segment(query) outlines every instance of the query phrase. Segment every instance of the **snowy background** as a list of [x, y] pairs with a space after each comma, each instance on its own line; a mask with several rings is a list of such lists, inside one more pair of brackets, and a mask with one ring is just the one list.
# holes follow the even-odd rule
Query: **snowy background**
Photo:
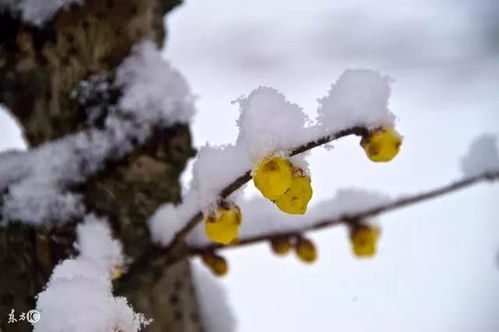
[[[499, 22], [499, 2], [494, 0], [468, 1], [318, 1], [216, 1], [189, 0], [168, 17], [169, 33], [165, 55], [184, 75], [199, 98], [192, 130], [196, 145], [233, 143], [237, 135], [237, 106], [230, 103], [260, 85], [272, 86], [285, 93], [289, 100], [303, 106], [309, 114], [315, 115], [317, 99], [325, 95], [330, 86], [347, 67], [368, 67], [394, 77], [390, 108], [398, 117], [397, 129], [406, 137], [400, 155], [389, 164], [374, 164], [368, 161], [355, 138], [339, 141], [333, 151], [315, 150], [310, 159], [314, 193], [313, 203], [331, 197], [339, 187], [362, 187], [395, 195], [429, 189], [460, 177], [458, 160], [464, 154], [473, 138], [484, 132], [499, 133]], [[227, 251], [231, 272], [222, 281], [238, 322], [236, 331], [365, 331], [499, 331], [499, 243], [498, 206], [499, 186], [482, 185], [477, 187], [381, 217], [379, 221], [383, 230], [379, 254], [371, 261], [358, 260], [351, 255], [346, 230], [339, 228], [314, 235], [320, 251], [320, 260], [314, 266], [304, 266], [292, 255], [283, 259], [272, 255], [267, 245]], [[23, 146], [18, 130], [5, 113], [0, 113], [1, 149]], [[256, 193], [249, 187], [248, 196]]]

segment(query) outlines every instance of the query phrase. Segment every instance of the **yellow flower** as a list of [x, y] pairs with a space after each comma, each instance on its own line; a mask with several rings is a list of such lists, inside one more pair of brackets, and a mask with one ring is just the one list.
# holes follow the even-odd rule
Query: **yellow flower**
[[291, 243], [289, 238], [287, 237], [279, 236], [281, 237], [276, 237], [272, 238], [270, 242], [272, 250], [275, 254], [280, 255], [285, 255], [289, 253], [291, 249]]
[[393, 159], [398, 154], [402, 141], [402, 136], [394, 129], [390, 127], [385, 127], [371, 132], [361, 140], [361, 145], [369, 159], [375, 162], [387, 162]]
[[259, 189], [263, 196], [270, 200], [275, 200], [284, 194], [288, 189], [291, 186], [293, 170], [292, 165], [289, 160], [281, 157], [272, 157], [270, 158], [265, 158], [258, 163], [252, 171], [252, 175], [255, 186]]
[[377, 250], [377, 243], [379, 236], [380, 232], [378, 228], [370, 226], [363, 225], [359, 226], [355, 226], [351, 227], [350, 232], [350, 236], [352, 248], [353, 253], [358, 257], [371, 257], [375, 255]]
[[208, 253], [205, 253], [201, 255], [201, 258], [204, 264], [209, 267], [215, 262], [215, 257], [217, 256], [213, 253], [212, 252]]
[[239, 232], [239, 228], [242, 221], [241, 211], [237, 205], [224, 203], [225, 204], [218, 207], [217, 210], [209, 214], [205, 218], [205, 231], [207, 236], [211, 241], [225, 245], [237, 240]]
[[207, 254], [203, 254], [201, 257], [203, 262], [215, 275], [220, 276], [226, 275], [228, 271], [228, 264], [226, 260], [221, 256], [217, 255], [213, 253], [209, 253]]
[[300, 260], [306, 263], [312, 263], [316, 261], [318, 255], [315, 246], [311, 240], [303, 238], [299, 238], [297, 241], [295, 248], [296, 252], [297, 255]]
[[309, 176], [304, 175], [302, 171], [298, 169], [293, 176], [291, 185], [289, 189], [280, 197], [275, 202], [279, 209], [284, 212], [291, 214], [305, 214], [309, 202], [313, 195], [313, 191], [311, 185], [311, 180]]
[[215, 260], [212, 266], [212, 270], [215, 275], [219, 276], [223, 276], [227, 274], [228, 272], [228, 266], [227, 262], [224, 258], [220, 256], [216, 256]]

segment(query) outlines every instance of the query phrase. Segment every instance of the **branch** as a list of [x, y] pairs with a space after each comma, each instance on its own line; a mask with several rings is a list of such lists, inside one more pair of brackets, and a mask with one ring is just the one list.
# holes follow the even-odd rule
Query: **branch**
[[189, 255], [193, 256], [220, 249], [233, 248], [249, 245], [264, 241], [268, 241], [272, 238], [280, 236], [291, 236], [310, 231], [318, 230], [334, 226], [345, 223], [346, 224], [351, 223], [408, 206], [447, 194], [468, 187], [487, 181], [499, 181], [499, 171], [493, 171], [476, 176], [460, 180], [441, 187], [418, 194], [401, 198], [373, 208], [352, 214], [346, 214], [337, 218], [321, 221], [317, 223], [295, 231], [280, 232], [267, 234], [248, 238], [240, 240], [236, 243], [224, 246], [219, 244], [212, 244], [202, 247], [191, 248]]
[[[290, 156], [297, 155], [308, 151], [314, 148], [325, 144], [343, 137], [349, 136], [350, 135], [363, 136], [367, 135], [368, 130], [363, 127], [355, 127], [346, 129], [333, 134], [324, 136], [316, 140], [305, 143], [292, 149], [291, 150]], [[203, 215], [201, 211], [198, 211], [175, 235], [170, 245], [167, 249], [167, 252], [173, 252], [180, 247], [183, 241], [191, 230], [192, 231], [201, 221]], [[219, 196], [220, 198], [225, 199], [230, 195], [249, 181], [251, 180], [251, 172], [249, 169], [248, 171], [233, 181], [222, 190]]]

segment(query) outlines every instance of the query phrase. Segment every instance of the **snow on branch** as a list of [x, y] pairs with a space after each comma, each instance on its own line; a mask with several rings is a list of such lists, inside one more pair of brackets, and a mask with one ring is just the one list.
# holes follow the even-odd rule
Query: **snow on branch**
[[[221, 182], [213, 179], [210, 181], [217, 181], [219, 188], [209, 190], [208, 192], [217, 193], [217, 196], [204, 200], [205, 206], [201, 205], [197, 191], [191, 188], [184, 197], [182, 203], [176, 206], [172, 204], [165, 204], [157, 210], [155, 214], [150, 218], [149, 223], [153, 240], [165, 246], [174, 247], [180, 244], [187, 236], [201, 221], [203, 214], [203, 210], [219, 201], [229, 197], [251, 180], [251, 171], [246, 168], [244, 173], [240, 172], [236, 178], [231, 178], [225, 175], [233, 173], [219, 173], [217, 176], [225, 178]], [[336, 134], [329, 135], [314, 141], [303, 144], [291, 150], [290, 155], [294, 155], [311, 150], [311, 149], [349, 135], [361, 135], [365, 130], [362, 128], [352, 128], [340, 132]], [[223, 171], [223, 167], [229, 164], [217, 164]], [[238, 158], [230, 158], [234, 163]], [[194, 178], [191, 185], [196, 183], [196, 178]], [[208, 168], [203, 171], [209, 173]], [[215, 174], [216, 169], [211, 168]], [[224, 187], [221, 185], [227, 183]]]
[[355, 223], [389, 212], [457, 191], [487, 181], [499, 181], [499, 167], [492, 171], [453, 182], [447, 185], [421, 193], [403, 196], [399, 198], [393, 199], [379, 193], [362, 191], [357, 189], [347, 189], [339, 190], [333, 199], [321, 202], [306, 216], [288, 216], [277, 213], [266, 200], [256, 199], [240, 204], [248, 220], [241, 228], [241, 238], [235, 243], [225, 246], [212, 243], [207, 239], [198, 227], [188, 238], [191, 249], [191, 255], [196, 255], [221, 249], [239, 247], [273, 239], [273, 238], [291, 236], [344, 224]]
[[[276, 209], [272, 203], [265, 199], [258, 197], [247, 200], [238, 201], [238, 206], [241, 208], [245, 221], [241, 226], [238, 243], [244, 243], [247, 239], [264, 237], [268, 234], [295, 233], [299, 233], [313, 227], [321, 220], [331, 219], [371, 209], [392, 201], [386, 194], [353, 188], [339, 189], [333, 198], [321, 202], [317, 204], [304, 215], [292, 215], [284, 214], [280, 211]], [[190, 247], [198, 247], [211, 246], [212, 242], [205, 235], [202, 225], [198, 225], [187, 237], [187, 242]]]
[[461, 159], [461, 168], [463, 173], [468, 176], [475, 176], [499, 169], [499, 151], [497, 145], [497, 137], [491, 134], [483, 134], [475, 139], [470, 146], [468, 153]]
[[12, 152], [0, 153], [0, 193], [4, 192], [3, 204], [0, 208], [0, 222], [15, 220], [33, 224], [39, 224], [49, 222], [63, 222], [76, 217], [81, 217], [85, 212], [80, 196], [68, 191], [69, 186], [80, 183], [103, 167], [107, 160], [119, 158], [146, 141], [155, 128], [161, 128], [177, 123], [187, 123], [194, 113], [193, 97], [183, 77], [161, 58], [160, 51], [150, 42], [143, 42], [135, 46], [132, 53], [117, 70], [114, 86], [123, 90], [117, 106], [109, 105], [109, 110], [102, 129], [90, 128], [48, 143], [27, 152]]
[[377, 127], [394, 127], [395, 117], [389, 110], [388, 105], [389, 99], [391, 92], [390, 84], [393, 80], [386, 76], [382, 76], [378, 73], [372, 70], [360, 69], [355, 70], [349, 69], [342, 74], [336, 84], [333, 84], [327, 95], [319, 100], [318, 120], [321, 124], [321, 128], [327, 133], [340, 131], [349, 128], [358, 126], [373, 129]]
[[[306, 215], [300, 216], [284, 215], [276, 211], [269, 202], [261, 199], [242, 202], [241, 207], [247, 219], [241, 226], [241, 238], [229, 244], [223, 245], [209, 242], [195, 218], [202, 218], [201, 213], [191, 219], [192, 228], [183, 233], [177, 233], [175, 240], [179, 240], [179, 234], [186, 239], [190, 250], [181, 253], [177, 252], [172, 256], [167, 255], [174, 249], [175, 241], [167, 248], [157, 248], [151, 252], [143, 259], [164, 257], [167, 264], [172, 264], [179, 260], [184, 259], [186, 255], [195, 256], [213, 255], [216, 250], [243, 246], [265, 241], [287, 238], [303, 239], [302, 234], [310, 231], [322, 229], [342, 224], [352, 226], [355, 234], [365, 236], [366, 234], [355, 233], [355, 227], [369, 224], [373, 217], [405, 207], [438, 197], [485, 182], [499, 181], [499, 164], [491, 163], [485, 172], [481, 171], [478, 175], [469, 176], [464, 172], [464, 179], [424, 192], [395, 198], [391, 198], [380, 193], [354, 189], [347, 189], [339, 190], [334, 198], [319, 204]], [[178, 206], [183, 210], [184, 215], [170, 214], [170, 218], [181, 221], [187, 215], [187, 211], [195, 207], [195, 200], [190, 199], [190, 207], [183, 205]], [[251, 178], [249, 173], [237, 179], [233, 183], [239, 186]], [[478, 143], [474, 142], [470, 150], [464, 159], [471, 159]], [[493, 149], [489, 149], [488, 153], [497, 154], [497, 147], [492, 145]], [[355, 255], [362, 255], [373, 254], [358, 251]], [[376, 228], [369, 227], [368, 232], [377, 232]], [[214, 268], [207, 259], [205, 263], [212, 269]], [[227, 272], [215, 270], [215, 274]], [[363, 241], [356, 245], [366, 245]], [[367, 249], [358, 247], [353, 249]], [[231, 190], [238, 186], [233, 185]], [[135, 268], [133, 264], [130, 269]]]
[[79, 252], [78, 257], [67, 259], [56, 266], [48, 283], [45, 290], [38, 295], [36, 308], [40, 313], [40, 321], [34, 325], [34, 331], [50, 331], [57, 332], [68, 331], [83, 332], [106, 331], [122, 331], [131, 332], [138, 331], [151, 322], [142, 315], [135, 313], [124, 297], [114, 297], [112, 293], [112, 276], [115, 268], [123, 265], [123, 259], [121, 244], [117, 241], [112, 239], [110, 230], [106, 222], [90, 214], [77, 228], [77, 242], [75, 246]]
[[274, 89], [260, 87], [251, 92], [248, 97], [237, 99], [241, 112], [238, 122], [240, 131], [236, 144], [216, 148], [208, 146], [201, 149], [194, 166], [192, 183], [182, 205], [166, 204], [155, 213], [149, 222], [153, 239], [165, 246], [175, 247], [179, 245], [200, 221], [203, 215], [207, 213], [223, 200], [230, 196], [251, 179], [251, 169], [260, 161], [269, 156], [279, 156], [287, 159], [304, 174], [308, 173], [307, 164], [302, 154], [316, 147], [349, 135], [356, 135], [364, 137], [371, 131], [394, 125], [394, 115], [388, 110], [388, 100], [390, 93], [390, 79], [370, 70], [347, 70], [331, 88], [327, 96], [320, 100], [319, 116], [315, 123], [307, 118], [300, 107], [287, 101], [283, 95]]
[[144, 41], [134, 46], [132, 55], [123, 61], [117, 71], [115, 84], [123, 87], [121, 98], [118, 107], [119, 112], [133, 117], [148, 124], [158, 124], [166, 126], [176, 123], [189, 123], [195, 112], [194, 102], [195, 100], [185, 79], [179, 72], [172, 68], [168, 61], [164, 59], [160, 51], [152, 41]]
[[238, 120], [239, 132], [236, 145], [248, 155], [250, 160], [254, 162], [270, 154], [282, 151], [288, 151], [291, 147], [300, 145], [304, 142], [313, 140], [314, 132], [307, 127], [306, 128], [307, 118], [301, 107], [286, 100], [285, 96], [273, 88], [259, 87], [251, 92], [246, 98], [240, 98], [236, 101], [240, 108], [240, 116]]
[[463, 179], [425, 192], [393, 198], [383, 194], [359, 189], [339, 189], [333, 198], [317, 204], [308, 214], [300, 216], [292, 216], [279, 213], [267, 200], [257, 199], [241, 202], [240, 206], [249, 222], [242, 223], [241, 236], [237, 243], [225, 246], [211, 243], [207, 238], [199, 224], [188, 237], [187, 241], [191, 248], [191, 254], [201, 254], [218, 249], [242, 246], [272, 239], [281, 236], [290, 236], [334, 226], [341, 224], [358, 223], [382, 214], [444, 195], [487, 181], [499, 181], [499, 152], [495, 136], [488, 134], [484, 134], [473, 140], [466, 154], [461, 160]]
[[[271, 203], [251, 202], [241, 206], [246, 219], [249, 215], [250, 222], [241, 223], [240, 207], [232, 208], [229, 202], [237, 199], [233, 194], [255, 176], [255, 168], [250, 171], [252, 165], [269, 155], [278, 163], [281, 156], [289, 160], [316, 147], [342, 137], [354, 134], [362, 137], [361, 144], [369, 158], [374, 161], [386, 161], [392, 158], [398, 150], [401, 140], [397, 133], [391, 130], [394, 124], [394, 116], [388, 109], [389, 79], [371, 71], [361, 70], [354, 71], [348, 70], [340, 78], [325, 98], [321, 99], [317, 124], [307, 126], [307, 120], [299, 107], [286, 101], [283, 95], [270, 88], [257, 88], [248, 97], [237, 100], [242, 109], [239, 121], [240, 133], [236, 144], [220, 148], [206, 147], [202, 150], [194, 167], [192, 183], [184, 204], [176, 206], [169, 204], [162, 207], [150, 220], [151, 232], [154, 240], [168, 247], [166, 252], [173, 252], [185, 239], [190, 246], [204, 246], [193, 251], [198, 252], [220, 248], [235, 239], [228, 247], [248, 244], [279, 235], [293, 234], [343, 223], [355, 223], [376, 215], [448, 193], [487, 180], [491, 181], [499, 179], [499, 160], [496, 140], [492, 135], [484, 135], [473, 142], [468, 153], [462, 160], [464, 179], [428, 192], [394, 200], [382, 199], [374, 195], [353, 191], [340, 191], [335, 199], [320, 206], [316, 211], [305, 216], [282, 216]], [[209, 232], [209, 222], [210, 218], [219, 218], [214, 222], [227, 225], [218, 230], [220, 238], [212, 238]], [[380, 160], [377, 144], [393, 143], [394, 150], [385, 150], [387, 160]], [[305, 159], [295, 159], [292, 164], [296, 163], [307, 172]], [[204, 231], [200, 224], [203, 215], [207, 219]], [[266, 198], [275, 203], [275, 199], [266, 196], [262, 189], [258, 188]], [[235, 222], [242, 226], [229, 226]], [[220, 243], [211, 245], [210, 240]], [[260, 115], [265, 121], [258, 121]], [[290, 128], [293, 135], [285, 128]]]

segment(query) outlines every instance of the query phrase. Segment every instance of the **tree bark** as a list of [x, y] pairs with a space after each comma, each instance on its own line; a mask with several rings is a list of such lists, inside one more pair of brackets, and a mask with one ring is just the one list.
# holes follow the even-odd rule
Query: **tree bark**
[[[9, 12], [0, 12], [0, 100], [17, 120], [30, 147], [35, 147], [46, 142], [83, 130], [89, 126], [85, 106], [78, 103], [71, 95], [81, 81], [96, 75], [111, 75], [113, 71], [129, 53], [134, 44], [147, 38], [162, 46], [165, 35], [163, 16], [178, 4], [180, 0], [86, 0], [81, 4], [75, 4], [59, 13], [42, 27], [33, 27]], [[126, 255], [133, 260], [153, 248], [145, 221], [163, 202], [178, 202], [180, 198], [179, 177], [188, 159], [193, 156], [189, 128], [183, 124], [167, 128], [157, 128], [147, 142], [119, 160], [108, 161], [104, 169], [73, 190], [83, 194], [86, 205], [90, 211], [108, 218], [115, 233], [123, 243]], [[75, 223], [69, 223], [62, 227], [39, 226], [33, 227], [14, 222], [0, 228], [0, 331], [30, 331], [32, 326], [25, 322], [7, 323], [8, 314], [13, 308], [17, 313], [26, 312], [35, 307], [34, 296], [42, 290], [48, 279], [54, 266], [61, 260], [75, 253], [73, 249]], [[118, 294], [126, 296], [137, 311], [155, 320], [145, 331], [169, 331], [192, 332], [203, 331], [188, 260], [169, 265], [164, 259], [142, 265], [117, 281], [115, 288]]]

